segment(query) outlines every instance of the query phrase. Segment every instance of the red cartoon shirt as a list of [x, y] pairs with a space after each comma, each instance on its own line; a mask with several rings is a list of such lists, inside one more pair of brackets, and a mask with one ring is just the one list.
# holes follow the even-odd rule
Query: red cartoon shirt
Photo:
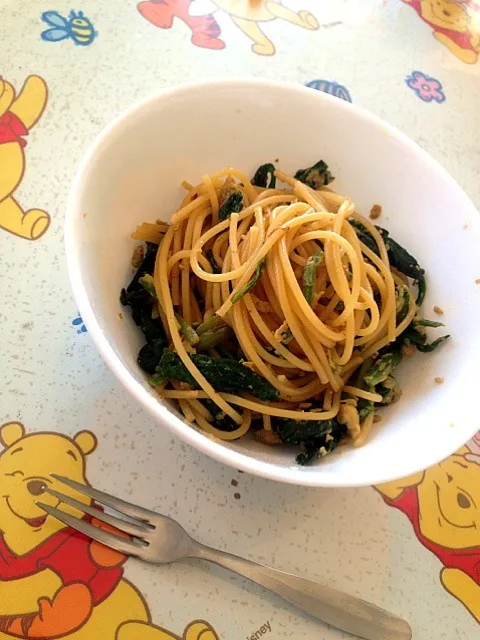
[[21, 120], [13, 113], [8, 111], [0, 116], [0, 144], [4, 143], [15, 142], [19, 143], [22, 148], [26, 146], [26, 141], [20, 136], [28, 135], [28, 131]]
[[409, 0], [409, 4], [415, 10], [422, 20], [433, 28], [435, 32], [444, 34], [457, 44], [460, 47], [467, 50], [475, 51], [475, 50], [471, 42], [471, 36], [468, 31], [461, 32], [439, 26], [428, 20], [422, 15], [421, 0]]
[[403, 512], [408, 518], [412, 524], [416, 535], [420, 542], [436, 556], [448, 568], [455, 568], [459, 569], [470, 576], [476, 583], [480, 585], [480, 547], [475, 547], [463, 549], [450, 549], [442, 546], [430, 540], [423, 535], [420, 529], [418, 492], [416, 487], [408, 487], [398, 498], [393, 500], [384, 496], [384, 500], [388, 505], [396, 508]]
[[94, 605], [98, 604], [110, 595], [121, 580], [123, 573], [122, 569], [118, 567], [108, 568], [98, 566], [93, 560], [90, 553], [91, 540], [82, 534], [71, 529], [66, 529], [57, 533], [26, 555], [20, 556], [13, 554], [7, 546], [2, 536], [0, 536], [0, 580], [5, 581], [17, 579], [33, 575], [46, 568], [50, 569], [59, 576], [65, 586], [72, 583], [82, 583], [90, 588]]

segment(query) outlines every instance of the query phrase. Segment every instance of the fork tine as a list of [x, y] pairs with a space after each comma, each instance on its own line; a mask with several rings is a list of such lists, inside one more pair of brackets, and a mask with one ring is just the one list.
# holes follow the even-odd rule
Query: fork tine
[[134, 519], [138, 519], [149, 524], [151, 519], [156, 519], [160, 516], [154, 512], [144, 508], [140, 507], [104, 492], [93, 488], [93, 487], [84, 485], [63, 476], [55, 474], [51, 474], [52, 477], [60, 481], [81, 493], [91, 498], [100, 503]]
[[56, 518], [68, 526], [105, 545], [127, 555], [141, 557], [141, 552], [144, 547], [136, 544], [130, 541], [107, 532], [84, 521], [68, 514], [56, 508], [38, 501], [36, 504], [50, 515]]
[[152, 529], [145, 525], [137, 525], [126, 521], [84, 504], [71, 497], [56, 491], [47, 487], [44, 491], [58, 498], [61, 502], [69, 505], [92, 516], [98, 520], [110, 525], [128, 534], [139, 538], [143, 538]]

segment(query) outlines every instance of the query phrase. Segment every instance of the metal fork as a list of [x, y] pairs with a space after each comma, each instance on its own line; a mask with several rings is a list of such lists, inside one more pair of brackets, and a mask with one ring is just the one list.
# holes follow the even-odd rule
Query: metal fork
[[187, 558], [197, 558], [214, 563], [243, 576], [273, 592], [308, 614], [337, 628], [368, 640], [411, 640], [411, 628], [406, 621], [376, 606], [358, 598], [294, 575], [285, 573], [203, 545], [193, 540], [176, 521], [147, 509], [135, 505], [88, 486], [83, 485], [65, 477], [52, 474], [53, 478], [100, 504], [117, 512], [120, 517], [102, 511], [48, 487], [44, 487], [45, 492], [54, 496], [61, 502], [85, 514], [90, 515], [128, 535], [129, 539], [106, 531], [50, 505], [37, 501], [39, 507], [68, 526], [105, 545], [125, 554], [155, 564], [164, 564]]

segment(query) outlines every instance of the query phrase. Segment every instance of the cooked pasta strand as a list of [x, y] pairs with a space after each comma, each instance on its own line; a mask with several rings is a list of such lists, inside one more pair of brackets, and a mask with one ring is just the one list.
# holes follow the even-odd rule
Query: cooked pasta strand
[[[253, 186], [243, 172], [229, 167], [203, 177], [199, 185], [181, 182], [187, 194], [169, 224], [159, 221], [138, 226], [132, 237], [158, 246], [153, 271], [137, 280], [151, 296], [151, 321], [163, 327], [175, 370], [165, 374], [162, 355], [151, 383], [159, 397], [175, 402], [188, 423], [195, 423], [210, 436], [230, 441], [243, 437], [255, 424], [262, 429], [261, 441], [272, 445], [282, 441], [282, 421], [299, 421], [299, 429], [315, 421], [320, 425], [308, 425], [306, 442], [319, 441], [316, 454], [322, 456], [348, 437], [356, 447], [364, 442], [371, 430], [376, 406], [386, 404], [395, 397], [392, 370], [403, 356], [397, 339], [408, 327], [414, 330], [418, 308], [407, 277], [397, 266], [388, 235], [358, 214], [352, 201], [314, 182], [305, 183], [265, 164], [261, 169], [285, 184], [287, 188]], [[155, 324], [142, 327], [149, 342], [146, 348], [148, 357], [156, 356], [159, 340], [149, 334]], [[425, 332], [422, 326], [414, 339], [421, 341]], [[143, 289], [135, 300], [146, 299]], [[145, 370], [154, 371], [149, 360]]]

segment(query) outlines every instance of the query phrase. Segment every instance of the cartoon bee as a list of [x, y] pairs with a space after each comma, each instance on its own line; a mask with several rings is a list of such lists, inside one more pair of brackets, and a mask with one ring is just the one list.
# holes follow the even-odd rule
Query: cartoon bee
[[83, 12], [80, 11], [76, 12], [72, 10], [67, 19], [56, 11], [47, 11], [41, 14], [42, 20], [51, 27], [41, 33], [41, 37], [44, 41], [51, 42], [55, 42], [70, 38], [76, 45], [83, 46], [87, 46], [91, 44], [98, 34], [95, 30], [90, 20], [84, 16]]
[[342, 99], [349, 102], [353, 102], [348, 91], [344, 86], [337, 83], [331, 81], [318, 79], [319, 80], [313, 80], [307, 83], [306, 82], [306, 86], [329, 94]]

